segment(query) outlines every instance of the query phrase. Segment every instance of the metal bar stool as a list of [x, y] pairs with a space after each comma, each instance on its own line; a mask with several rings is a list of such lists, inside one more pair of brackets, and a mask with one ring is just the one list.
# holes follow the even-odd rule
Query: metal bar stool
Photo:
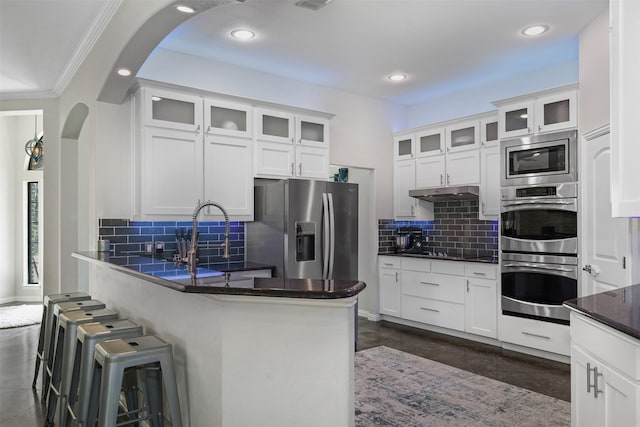
[[[116, 425], [121, 389], [124, 377], [133, 370], [137, 373], [139, 387], [143, 393], [143, 405], [135, 410], [128, 409], [123, 415], [129, 417], [129, 421], [117, 425], [119, 426], [136, 423], [142, 420], [149, 420], [152, 427], [164, 426], [166, 419], [164, 414], [163, 389], [167, 399], [166, 404], [169, 410], [171, 426], [181, 427], [182, 424], [171, 345], [154, 336], [148, 335], [134, 338], [105, 340], [95, 346], [95, 367], [91, 391], [91, 399], [87, 421], [87, 425], [93, 426], [97, 417], [99, 427], [112, 427]], [[99, 402], [95, 399], [99, 392]]]
[[[44, 424], [44, 426], [53, 426], [58, 400], [59, 398], [63, 409], [67, 400], [69, 383], [71, 378], [75, 353], [77, 330], [80, 324], [88, 323], [98, 321], [109, 321], [118, 319], [118, 313], [110, 309], [102, 308], [95, 310], [75, 310], [62, 313], [59, 317], [55, 343], [53, 362], [53, 368], [50, 374], [50, 383], [47, 401], [47, 415]], [[61, 414], [66, 415], [66, 411], [62, 410]], [[63, 425], [63, 419], [61, 419], [59, 425]]]
[[[40, 370], [41, 361], [46, 360], [50, 342], [49, 341], [51, 334], [50, 330], [53, 314], [53, 305], [61, 302], [90, 300], [91, 298], [89, 294], [78, 292], [74, 292], [70, 293], [56, 294], [45, 295], [43, 303], [43, 311], [38, 343], [37, 354], [35, 365], [35, 371], [31, 389], [36, 389], [37, 378]], [[44, 373], [41, 379], [44, 387]]]
[[51, 320], [50, 334], [48, 340], [48, 347], [45, 367], [43, 371], [42, 403], [46, 402], [48, 397], [51, 375], [53, 364], [53, 357], [55, 349], [56, 337], [58, 326], [58, 319], [61, 313], [77, 310], [94, 310], [107, 307], [101, 301], [90, 299], [91, 300], [75, 301], [70, 301], [53, 304]]
[[[143, 335], [143, 327], [127, 319], [121, 319], [108, 322], [96, 322], [79, 325], [77, 332], [77, 340], [74, 363], [71, 380], [68, 391], [68, 398], [66, 408], [61, 405], [61, 410], [66, 410], [66, 424], [62, 427], [71, 426], [74, 419], [76, 426], [85, 426], [89, 404], [91, 387], [91, 381], [93, 377], [95, 345], [107, 339], [126, 338], [131, 338]], [[129, 394], [127, 401], [132, 403], [132, 396]], [[59, 420], [63, 420], [62, 414]]]

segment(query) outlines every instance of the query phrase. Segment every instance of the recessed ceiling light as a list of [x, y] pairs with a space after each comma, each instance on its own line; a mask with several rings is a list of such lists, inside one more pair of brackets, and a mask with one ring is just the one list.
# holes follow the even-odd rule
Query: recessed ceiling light
[[196, 12], [197, 11], [193, 8], [189, 6], [183, 5], [178, 5], [177, 4], [176, 9], [180, 12], [188, 14], [192, 14]]
[[395, 73], [388, 76], [387, 79], [393, 81], [402, 81], [407, 79], [407, 75], [399, 73]]
[[549, 26], [545, 25], [534, 25], [527, 27], [522, 30], [522, 34], [526, 36], [536, 36], [541, 34], [549, 30]]
[[123, 77], [127, 77], [131, 75], [131, 71], [129, 69], [125, 68], [121, 68], [117, 70], [117, 74]]
[[238, 29], [231, 31], [231, 36], [236, 39], [241, 40], [249, 40], [255, 37], [255, 33], [253, 31], [246, 29]]

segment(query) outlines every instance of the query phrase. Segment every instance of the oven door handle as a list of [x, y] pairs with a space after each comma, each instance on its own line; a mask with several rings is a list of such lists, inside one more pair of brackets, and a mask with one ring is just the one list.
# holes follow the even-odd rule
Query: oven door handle
[[565, 272], [570, 272], [568, 273], [574, 272], [574, 269], [565, 268], [557, 267], [551, 267], [544, 265], [540, 264], [528, 263], [504, 263], [502, 266], [507, 268], [512, 267], [532, 268], [537, 269], [554, 271]]
[[559, 205], [563, 206], [575, 204], [575, 201], [566, 201], [544, 200], [536, 200], [534, 201], [521, 201], [517, 202], [503, 203], [504, 207], [516, 206], [531, 205]]

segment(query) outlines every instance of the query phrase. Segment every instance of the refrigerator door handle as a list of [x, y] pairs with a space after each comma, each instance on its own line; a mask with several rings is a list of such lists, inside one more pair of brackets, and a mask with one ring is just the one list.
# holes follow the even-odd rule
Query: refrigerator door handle
[[329, 214], [329, 210], [327, 193], [322, 193], [322, 200], [323, 208], [322, 206], [323, 226], [322, 232], [323, 238], [323, 269], [322, 278], [327, 280], [329, 271], [329, 252], [330, 248], [329, 233], [329, 223], [330, 219]]
[[334, 208], [333, 197], [332, 193], [328, 193], [328, 197], [330, 217], [329, 229], [330, 231], [330, 241], [329, 264], [329, 270], [327, 279], [333, 279], [334, 275], [335, 244], [335, 215]]

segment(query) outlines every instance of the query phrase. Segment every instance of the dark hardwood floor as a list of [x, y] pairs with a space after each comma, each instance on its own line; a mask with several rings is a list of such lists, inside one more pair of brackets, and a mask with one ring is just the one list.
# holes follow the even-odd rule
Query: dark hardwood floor
[[[564, 400], [570, 400], [570, 369], [567, 365], [521, 354], [492, 346], [387, 322], [372, 322], [359, 318], [359, 327], [358, 350], [384, 345], [453, 366], [501, 381]], [[43, 408], [40, 404], [40, 389], [34, 392], [31, 388], [39, 330], [39, 325], [0, 330], [0, 427], [34, 427], [43, 425]]]
[[382, 345], [423, 357], [494, 379], [566, 401], [570, 401], [570, 365], [503, 349], [499, 347], [432, 332], [384, 321], [374, 322], [359, 317], [357, 351]]

